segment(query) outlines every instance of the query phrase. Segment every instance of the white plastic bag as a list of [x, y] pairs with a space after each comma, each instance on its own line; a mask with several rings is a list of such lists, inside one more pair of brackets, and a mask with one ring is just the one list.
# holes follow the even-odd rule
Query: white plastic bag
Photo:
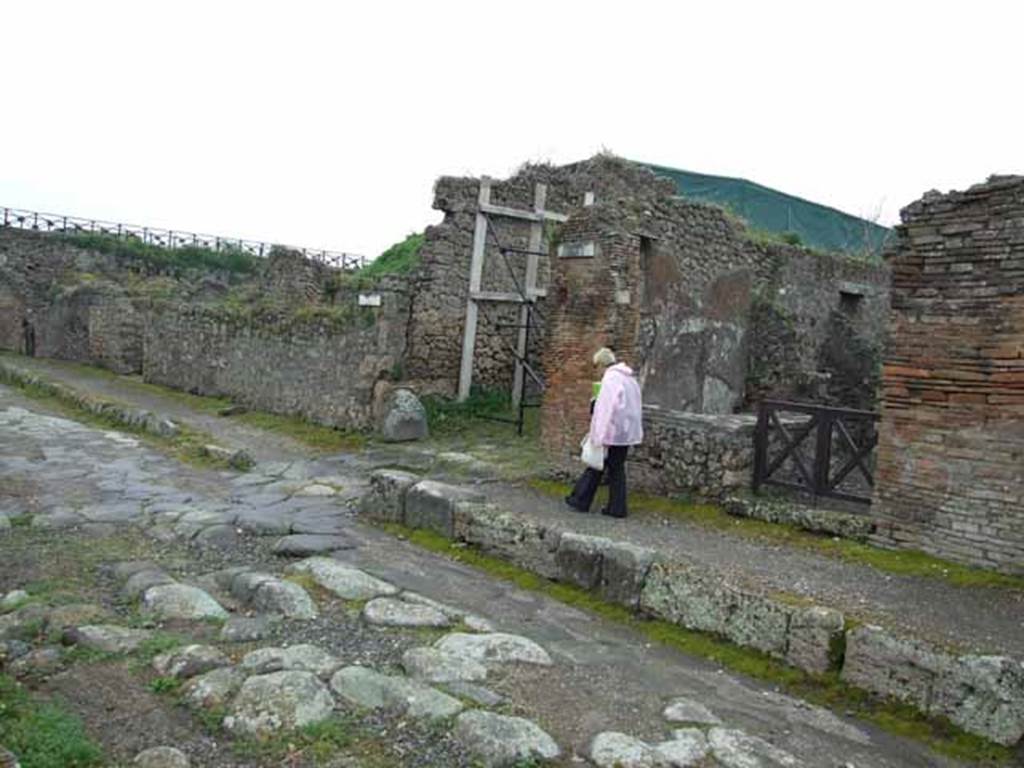
[[589, 434], [583, 438], [581, 445], [581, 460], [588, 466], [597, 470], [603, 470], [605, 461], [605, 446], [591, 442]]

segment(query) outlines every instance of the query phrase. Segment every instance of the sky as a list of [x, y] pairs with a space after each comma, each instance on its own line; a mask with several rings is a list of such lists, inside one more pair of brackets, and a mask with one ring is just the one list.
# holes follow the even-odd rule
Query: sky
[[445, 174], [507, 176], [525, 161], [573, 162], [605, 150], [628, 158], [707, 173], [738, 176], [889, 225], [898, 221], [899, 209], [931, 189], [962, 189], [995, 173], [1024, 173], [1021, 35], [1024, 5], [1005, 0], [964, 2], [688, 2], [527, 0], [512, 2], [232, 2], [175, 0], [63, 2], [4, 2], [0, 16], [0, 65], [4, 86], [0, 109], [0, 205], [375, 256], [398, 239], [441, 219], [431, 208], [433, 180]]

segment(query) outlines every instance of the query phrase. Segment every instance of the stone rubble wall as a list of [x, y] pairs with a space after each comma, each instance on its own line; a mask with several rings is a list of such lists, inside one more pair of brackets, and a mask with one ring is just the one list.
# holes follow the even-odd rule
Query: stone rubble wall
[[893, 272], [893, 301], [883, 375], [883, 410], [873, 513], [879, 525], [875, 543], [921, 550], [964, 563], [1024, 574], [1024, 177], [995, 177], [964, 192], [932, 193], [904, 209], [890, 260]]
[[146, 317], [144, 375], [147, 381], [202, 395], [227, 396], [251, 408], [288, 415], [297, 415], [325, 425], [359, 429], [372, 427], [375, 388], [378, 382], [392, 376], [402, 359], [408, 310], [408, 294], [398, 286], [377, 292], [382, 298], [382, 307], [356, 307], [356, 294], [340, 298], [341, 305], [353, 310], [340, 316], [335, 312], [311, 312], [306, 316], [276, 311], [237, 316], [213, 306], [196, 305], [155, 309]]
[[[554, 232], [558, 247], [551, 265], [551, 286], [545, 306], [549, 318], [544, 356], [546, 388], [542, 413], [542, 440], [549, 457], [561, 468], [571, 462], [588, 427], [591, 381], [598, 377], [590, 358], [599, 346], [609, 346], [638, 372], [646, 405], [659, 407], [660, 412], [690, 412], [727, 418], [670, 427], [659, 419], [651, 422], [645, 446], [635, 452], [634, 473], [644, 489], [718, 494], [749, 482], [752, 445], [740, 446], [741, 435], [730, 432], [728, 417], [766, 395], [789, 397], [799, 394], [801, 381], [840, 381], [833, 389], [835, 399], [857, 397], [857, 404], [874, 403], [875, 380], [865, 372], [873, 368], [872, 357], [861, 369], [833, 350], [880, 348], [884, 325], [878, 318], [888, 301], [886, 266], [841, 255], [822, 254], [789, 245], [751, 241], [738, 222], [720, 209], [683, 200], [650, 173], [634, 180], [629, 198], [596, 196], [592, 205], [573, 207], [568, 221]], [[786, 333], [774, 333], [757, 307], [769, 305]], [[841, 311], [845, 312], [842, 324], [830, 320]], [[680, 445], [690, 445], [695, 455], [687, 455]]]
[[369, 520], [431, 530], [447, 539], [462, 542], [542, 576], [593, 591], [605, 599], [648, 616], [714, 635], [759, 651], [813, 675], [837, 672], [845, 682], [870, 693], [908, 703], [927, 715], [944, 717], [965, 730], [1004, 745], [1016, 745], [1024, 736], [1024, 662], [1010, 657], [952, 653], [876, 626], [853, 626], [839, 610], [769, 594], [689, 563], [670, 560], [656, 550], [602, 537], [586, 535], [503, 512], [476, 490], [422, 479], [413, 474], [395, 470], [378, 470], [371, 475], [370, 489], [360, 503], [360, 513]]

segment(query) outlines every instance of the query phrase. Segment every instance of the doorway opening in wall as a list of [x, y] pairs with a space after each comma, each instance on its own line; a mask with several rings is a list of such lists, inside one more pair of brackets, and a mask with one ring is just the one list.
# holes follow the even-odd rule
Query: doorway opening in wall
[[841, 313], [850, 319], [854, 319], [858, 317], [863, 303], [863, 295], [845, 291], [840, 291], [840, 299], [839, 308]]

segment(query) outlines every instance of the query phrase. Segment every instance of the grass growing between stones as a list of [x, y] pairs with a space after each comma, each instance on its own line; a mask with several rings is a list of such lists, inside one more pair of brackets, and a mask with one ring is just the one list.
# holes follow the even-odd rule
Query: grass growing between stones
[[[685, 500], [630, 493], [629, 503], [632, 514], [637, 518], [658, 517], [677, 520], [736, 535], [804, 549], [849, 562], [869, 566], [892, 574], [936, 579], [961, 587], [982, 587], [1024, 590], [1024, 578], [954, 563], [918, 551], [881, 549], [864, 543], [813, 533], [785, 523], [773, 523], [732, 516], [716, 505], [693, 503]], [[531, 488], [560, 500], [570, 492], [571, 486], [558, 481], [536, 478], [527, 481]], [[601, 487], [594, 503], [598, 509], [607, 496], [607, 488]]]
[[250, 411], [231, 418], [257, 428], [285, 435], [309, 447], [321, 452], [360, 451], [366, 446], [368, 439], [364, 434], [313, 423], [297, 416], [287, 416], [255, 411]]
[[35, 701], [12, 678], [0, 674], [0, 744], [18, 755], [22, 768], [86, 768], [103, 764], [103, 756], [99, 747], [88, 738], [80, 721], [54, 704]]
[[310, 764], [317, 766], [338, 765], [339, 757], [353, 758], [361, 768], [390, 768], [402, 764], [390, 755], [385, 743], [371, 734], [352, 716], [336, 715], [328, 720], [263, 739], [238, 739], [233, 744], [234, 751], [240, 758], [263, 761], [270, 760], [279, 765]]
[[383, 528], [427, 550], [444, 555], [455, 561], [474, 567], [492, 576], [628, 627], [651, 641], [712, 661], [732, 671], [776, 685], [790, 694], [874, 724], [890, 733], [924, 743], [937, 752], [977, 765], [1005, 766], [1012, 765], [1013, 751], [966, 732], [944, 719], [927, 717], [908, 705], [878, 698], [842, 682], [837, 671], [815, 677], [757, 651], [735, 645], [714, 635], [685, 629], [672, 623], [640, 616], [626, 607], [611, 603], [575, 586], [554, 582], [470, 547], [459, 546], [433, 532], [411, 529], [395, 524], [385, 524]]

